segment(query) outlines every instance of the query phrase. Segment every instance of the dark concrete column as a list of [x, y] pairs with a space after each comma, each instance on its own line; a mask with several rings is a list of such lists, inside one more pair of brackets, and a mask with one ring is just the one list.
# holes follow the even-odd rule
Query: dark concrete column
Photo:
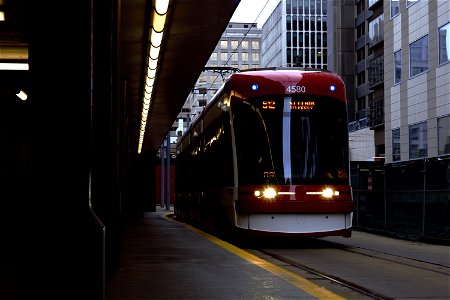
[[29, 39], [29, 57], [31, 84], [29, 98], [31, 109], [30, 117], [25, 119], [28, 137], [25, 175], [21, 187], [23, 194], [20, 200], [20, 223], [15, 234], [18, 240], [16, 257], [17, 279], [16, 290], [18, 299], [40, 298], [45, 299], [101, 299], [103, 291], [101, 274], [103, 266], [102, 245], [103, 233], [100, 222], [90, 211], [91, 174], [94, 157], [92, 150], [93, 96], [91, 92], [93, 84], [92, 1], [82, 0], [69, 3], [61, 1], [20, 1], [26, 12], [20, 21]]
[[130, 156], [128, 183], [128, 200], [125, 209], [127, 215], [134, 216], [142, 215], [143, 212], [156, 211], [155, 190], [155, 172], [157, 159], [155, 153], [151, 152], [144, 152], [140, 154], [135, 153]]
[[92, 47], [93, 78], [92, 83], [92, 144], [91, 200], [93, 211], [98, 216], [105, 227], [105, 268], [108, 274], [119, 266], [120, 254], [120, 221], [123, 181], [121, 174], [125, 156], [121, 153], [123, 141], [120, 124], [123, 124], [123, 97], [121, 97], [121, 89], [118, 71], [118, 51], [119, 47], [118, 36], [118, 0], [100, 0], [93, 2]]

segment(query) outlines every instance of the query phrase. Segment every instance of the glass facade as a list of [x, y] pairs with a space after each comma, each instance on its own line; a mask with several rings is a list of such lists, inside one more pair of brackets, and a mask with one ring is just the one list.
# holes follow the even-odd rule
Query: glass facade
[[327, 69], [327, 20], [326, 16], [327, 12], [327, 0], [286, 0], [286, 40], [287, 44], [286, 53], [286, 64], [289, 66], [296, 66]]

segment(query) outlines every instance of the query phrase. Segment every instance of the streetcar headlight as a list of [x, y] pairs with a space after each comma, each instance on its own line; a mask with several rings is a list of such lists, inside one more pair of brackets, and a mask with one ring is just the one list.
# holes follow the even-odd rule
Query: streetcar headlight
[[263, 192], [263, 197], [268, 199], [272, 199], [275, 198], [276, 194], [276, 192], [274, 188], [268, 187], [270, 188], [266, 188]]
[[322, 196], [326, 198], [331, 198], [333, 195], [333, 190], [331, 188], [327, 188], [322, 191]]
[[254, 191], [254, 195], [259, 198], [264, 197], [262, 198], [269, 199], [273, 199], [276, 197], [277, 193], [275, 189], [271, 187], [269, 187], [263, 190], [264, 191], [256, 190]]
[[339, 191], [334, 191], [334, 190], [330, 188], [327, 188], [322, 191], [322, 196], [326, 198], [330, 198], [334, 196], [339, 196]]
[[334, 196], [339, 196], [339, 191], [335, 190], [334, 190], [331, 188], [326, 188], [322, 191], [306, 192], [307, 195], [320, 195], [324, 197], [329, 199], [333, 197]]

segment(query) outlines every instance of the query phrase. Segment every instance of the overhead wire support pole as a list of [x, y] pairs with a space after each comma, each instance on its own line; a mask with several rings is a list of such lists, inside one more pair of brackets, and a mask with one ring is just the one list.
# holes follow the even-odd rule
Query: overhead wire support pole
[[167, 136], [166, 151], [167, 160], [166, 185], [166, 210], [169, 211], [170, 209], [170, 199], [171, 195], [170, 190], [170, 152], [170, 132]]
[[160, 170], [161, 185], [160, 186], [160, 192], [161, 208], [164, 208], [164, 199], [165, 201], [164, 194], [164, 189], [165, 185], [164, 182], [164, 160], [165, 150], [164, 145], [165, 141], [164, 140], [160, 147], [160, 155], [161, 159]]

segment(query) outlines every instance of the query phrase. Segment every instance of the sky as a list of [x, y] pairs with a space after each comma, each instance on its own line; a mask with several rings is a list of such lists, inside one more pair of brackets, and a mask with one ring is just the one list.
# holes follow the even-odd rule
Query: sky
[[280, 1], [281, 0], [241, 0], [232, 17], [230, 22], [245, 22], [252, 23], [256, 22], [258, 25], [258, 27], [263, 27], [262, 26], [268, 17]]

